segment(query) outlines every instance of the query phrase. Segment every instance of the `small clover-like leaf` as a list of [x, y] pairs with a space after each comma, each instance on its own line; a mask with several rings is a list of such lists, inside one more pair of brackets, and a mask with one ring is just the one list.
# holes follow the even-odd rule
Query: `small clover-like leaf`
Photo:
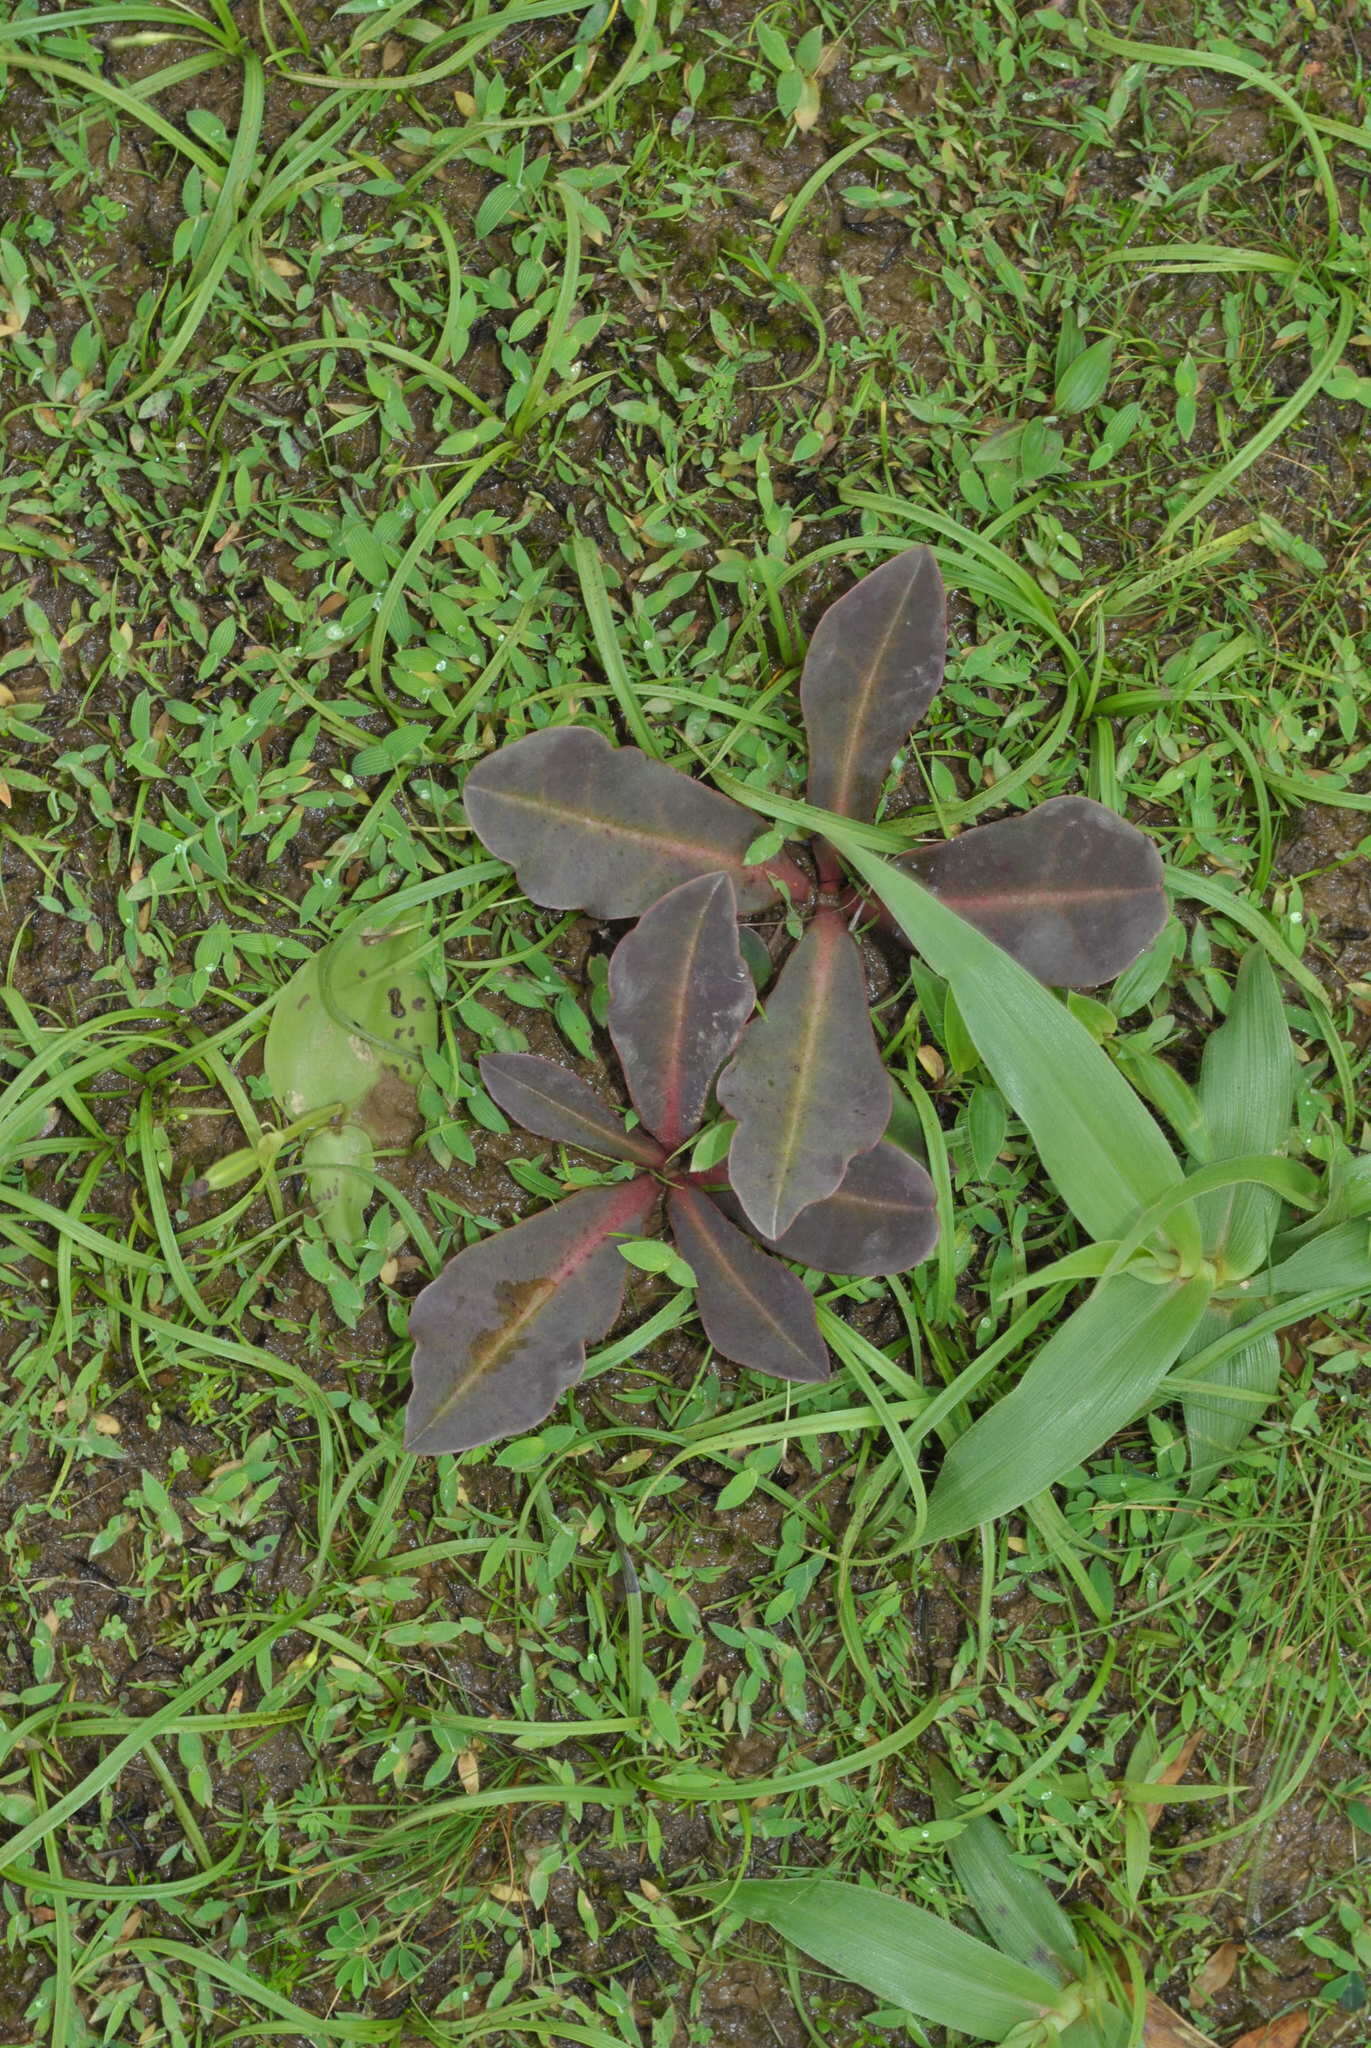
[[728, 875], [716, 874], [685, 883], [661, 898], [616, 948], [609, 967], [609, 1028], [634, 1102], [647, 1128], [673, 1149], [698, 1129], [718, 1067], [734, 1048], [754, 1004], [754, 986], [740, 952], [734, 887]]

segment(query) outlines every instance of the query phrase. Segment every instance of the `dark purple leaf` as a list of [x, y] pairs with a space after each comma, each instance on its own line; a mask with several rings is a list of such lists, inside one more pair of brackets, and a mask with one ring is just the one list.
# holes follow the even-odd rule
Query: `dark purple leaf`
[[750, 1223], [767, 1239], [781, 1238], [802, 1210], [836, 1191], [853, 1156], [869, 1150], [881, 1138], [890, 1114], [891, 1092], [870, 1021], [860, 955], [840, 917], [821, 912], [783, 967], [762, 1016], [747, 1029], [737, 1054], [718, 1080], [718, 1101], [738, 1122], [729, 1157], [729, 1177]]
[[697, 1280], [697, 1309], [707, 1337], [716, 1350], [744, 1367], [796, 1381], [813, 1382], [828, 1379], [832, 1363], [819, 1333], [814, 1303], [798, 1277], [764, 1252], [731, 1223], [707, 1196], [689, 1188], [673, 1190], [668, 1199], [669, 1224], [678, 1249], [693, 1269]]
[[698, 1128], [715, 1074], [736, 1043], [754, 1005], [755, 989], [740, 952], [734, 887], [726, 874], [714, 874], [680, 885], [658, 901], [616, 948], [610, 962], [608, 1025], [634, 1102], [645, 1125], [673, 1149]]
[[469, 822], [489, 851], [514, 865], [521, 888], [537, 903], [557, 909], [581, 909], [606, 919], [638, 916], [671, 888], [702, 874], [725, 871], [733, 877], [741, 910], [758, 910], [775, 898], [777, 875], [807, 894], [808, 880], [787, 859], [749, 868], [743, 856], [760, 829], [755, 815], [634, 748], [613, 748], [596, 730], [580, 727], [560, 727], [533, 734], [487, 756], [468, 775], [463, 796]]
[[627, 1270], [614, 1239], [641, 1232], [656, 1198], [656, 1184], [644, 1175], [629, 1181], [574, 1194], [538, 1215], [464, 1250], [416, 1297], [409, 1326], [414, 1341], [413, 1388], [406, 1416], [406, 1447], [420, 1454], [459, 1451], [526, 1431], [541, 1421], [584, 1370], [586, 1344], [604, 1336], [619, 1312]]
[[[906, 1272], [931, 1255], [938, 1238], [934, 1191], [925, 1168], [899, 1147], [885, 1141], [853, 1158], [836, 1193], [804, 1209], [782, 1238], [765, 1242], [780, 1255], [826, 1273], [867, 1277]], [[728, 1192], [713, 1196], [726, 1213], [744, 1220], [741, 1207]]]
[[645, 1133], [628, 1133], [620, 1116], [602, 1102], [579, 1077], [549, 1060], [528, 1054], [494, 1054], [483, 1056], [479, 1064], [483, 1084], [495, 1103], [524, 1128], [534, 1134], [605, 1156], [632, 1161], [650, 1167], [661, 1166], [667, 1154]]
[[1161, 931], [1167, 915], [1160, 856], [1150, 839], [1114, 812], [1084, 797], [1050, 800], [1023, 815], [967, 831], [955, 840], [919, 848], [899, 862], [941, 901], [1006, 950], [1041, 981], [1054, 986], [1092, 987], [1115, 978]]
[[891, 759], [924, 714], [942, 680], [946, 649], [945, 600], [937, 563], [928, 547], [915, 547], [894, 557], [866, 576], [823, 614], [809, 646], [801, 681], [801, 698], [809, 746], [809, 802], [854, 819], [873, 817]]

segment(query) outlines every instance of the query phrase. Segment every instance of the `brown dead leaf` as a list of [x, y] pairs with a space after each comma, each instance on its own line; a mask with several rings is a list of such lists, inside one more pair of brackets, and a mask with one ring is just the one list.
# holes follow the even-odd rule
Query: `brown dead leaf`
[[1217, 2048], [1215, 2044], [1160, 1999], [1149, 1995], [1145, 2012], [1142, 2048]]
[[466, 1749], [459, 1754], [457, 1762], [458, 1777], [464, 1792], [470, 1796], [476, 1794], [480, 1788], [480, 1774], [476, 1752], [472, 1749]]
[[1305, 2009], [1297, 2009], [1245, 2033], [1231, 2048], [1295, 2048], [1309, 2026], [1309, 2015]]
[[1218, 1946], [1196, 1973], [1190, 1985], [1190, 2001], [1197, 2006], [1205, 2005], [1231, 1982], [1241, 1951], [1241, 1944], [1228, 1940]]

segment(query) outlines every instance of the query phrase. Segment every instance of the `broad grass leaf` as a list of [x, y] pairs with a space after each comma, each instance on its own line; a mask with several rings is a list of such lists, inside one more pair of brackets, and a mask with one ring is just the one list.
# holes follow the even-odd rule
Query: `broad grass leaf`
[[1022, 815], [966, 831], [954, 839], [918, 849], [899, 863], [945, 904], [1002, 947], [1039, 980], [1052, 986], [1094, 987], [1114, 979], [1159, 935], [1168, 916], [1160, 856], [1150, 840], [1118, 814], [1087, 798], [1070, 796], [1048, 801]]
[[732, 1224], [709, 1197], [694, 1189], [673, 1189], [668, 1198], [668, 1221], [678, 1250], [694, 1271], [697, 1289], [696, 1306], [707, 1337], [718, 1352], [749, 1369], [800, 1382], [818, 1382], [830, 1377], [831, 1359], [819, 1333], [814, 1302], [799, 1278]]
[[1126, 1044], [1118, 1049], [1117, 1061], [1127, 1077], [1152, 1106], [1158, 1110], [1193, 1158], [1203, 1160], [1211, 1156], [1212, 1138], [1194, 1090], [1168, 1061], [1149, 1051]]
[[383, 912], [357, 920], [339, 938], [306, 960], [280, 991], [274, 1005], [264, 1048], [264, 1072], [271, 1091], [292, 1119], [337, 1103], [348, 1109], [362, 1102], [385, 1070], [417, 1075], [423, 1052], [437, 1046], [437, 1007], [421, 967], [431, 939], [427, 923], [387, 921]]
[[1013, 2029], [1056, 2009], [1061, 1993], [1059, 1985], [923, 1909], [873, 1889], [823, 1878], [793, 1880], [746, 1880], [728, 1896], [731, 1909], [763, 1922], [824, 1966], [916, 2017], [989, 2042], [999, 2042]]
[[[1265, 1331], [1204, 1370], [1203, 1382], [1214, 1387], [1213, 1396], [1195, 1394], [1182, 1396], [1188, 1447], [1189, 1493], [1193, 1499], [1203, 1495], [1261, 1417], [1263, 1408], [1249, 1400], [1225, 1397], [1224, 1389], [1261, 1393], [1269, 1401], [1279, 1387], [1280, 1357], [1276, 1333]], [[1185, 1377], [1185, 1360], [1198, 1355], [1231, 1331], [1231, 1318], [1218, 1303], [1207, 1310], [1180, 1355], [1179, 1375]], [[1169, 1533], [1174, 1534], [1188, 1517], [1188, 1510], [1179, 1510]]]
[[[1182, 1169], [1161, 1130], [1107, 1056], [1068, 1009], [1002, 949], [940, 902], [912, 876], [874, 855], [838, 824], [830, 834], [845, 859], [886, 905], [930, 966], [949, 982], [981, 1056], [1005, 1097], [1027, 1126], [1045, 1166], [1068, 1205], [1093, 1238], [1120, 1238], [1137, 1211], [1182, 1184]], [[1182, 1208], [1166, 1225], [1173, 1242], [1187, 1258], [1199, 1258], [1199, 1236], [1192, 1210]]]
[[751, 1225], [766, 1239], [780, 1239], [806, 1207], [835, 1193], [853, 1157], [878, 1143], [889, 1120], [892, 1095], [871, 1025], [860, 955], [841, 918], [821, 913], [784, 965], [761, 1017], [752, 1024], [717, 1086], [719, 1103], [739, 1123], [729, 1154], [728, 1177]]
[[499, 1107], [529, 1132], [600, 1155], [657, 1167], [666, 1158], [662, 1146], [646, 1134], [626, 1131], [621, 1117], [599, 1098], [575, 1073], [535, 1054], [496, 1054], [484, 1055], [479, 1062], [482, 1084]]
[[[769, 871], [747, 865], [744, 855], [759, 831], [756, 817], [727, 798], [633, 748], [614, 748], [597, 730], [581, 727], [559, 727], [532, 734], [492, 753], [473, 768], [464, 787], [464, 804], [469, 822], [489, 851], [514, 866], [521, 889], [537, 904], [617, 919], [639, 916], [668, 891], [700, 875], [724, 871], [732, 877], [741, 911], [758, 910], [774, 899], [778, 888]], [[783, 860], [775, 868], [798, 874]]]
[[420, 1454], [458, 1451], [524, 1432], [545, 1419], [562, 1393], [581, 1377], [587, 1344], [606, 1334], [619, 1312], [628, 1268], [618, 1249], [618, 1238], [640, 1234], [657, 1198], [655, 1182], [643, 1177], [574, 1194], [538, 1215], [464, 1250], [416, 1297], [409, 1330], [414, 1341], [413, 1388], [406, 1416], [406, 1448]]
[[1133, 2027], [1128, 2015], [1105, 2003], [1063, 2031], [1058, 2038], [1057, 2048], [1133, 2048]]
[[868, 574], [824, 613], [809, 644], [799, 690], [809, 745], [809, 802], [860, 820], [873, 817], [892, 758], [925, 713], [943, 678], [946, 646], [945, 599], [937, 563], [929, 548], [920, 546], [899, 553]]
[[727, 874], [711, 874], [683, 884], [660, 899], [617, 946], [610, 960], [608, 1026], [634, 1103], [646, 1127], [672, 1150], [698, 1129], [718, 1068], [735, 1047], [755, 1003], [755, 989], [740, 951], [735, 890]]
[[[1082, 1977], [1086, 1964], [1071, 1923], [1043, 1881], [1013, 1852], [1002, 1830], [986, 1815], [971, 1819], [948, 1844], [948, 1853], [958, 1880], [995, 1948], [1061, 1983]], [[929, 1765], [936, 1812], [941, 1819], [956, 1819], [961, 1788], [947, 1768], [933, 1759]]]
[[900, 1147], [884, 1140], [869, 1151], [853, 1157], [836, 1192], [806, 1208], [779, 1239], [764, 1241], [783, 1257], [825, 1273], [870, 1277], [906, 1272], [929, 1256], [939, 1241], [935, 1191], [926, 1169]]
[[[1227, 1019], [1206, 1041], [1196, 1093], [1209, 1130], [1211, 1161], [1249, 1154], [1278, 1152], [1289, 1136], [1295, 1082], [1295, 1060], [1276, 977], [1262, 949], [1254, 946], [1243, 956]], [[1240, 1278], [1253, 1273], [1264, 1261], [1279, 1219], [1281, 1199], [1273, 1190], [1246, 1184], [1200, 1198], [1197, 1207], [1207, 1255], [1222, 1261], [1227, 1274]]]
[[1371, 1292], [1371, 1224], [1360, 1218], [1338, 1224], [1309, 1240], [1267, 1272], [1253, 1278], [1252, 1291], [1264, 1295], [1290, 1295], [1341, 1287], [1365, 1286]]
[[1097, 1451], [1142, 1411], [1198, 1324], [1212, 1291], [1206, 1277], [1157, 1287], [1123, 1273], [1102, 1283], [1035, 1356], [1016, 1387], [980, 1417], [949, 1449], [931, 1495], [923, 1539], [933, 1544], [1015, 1510]]

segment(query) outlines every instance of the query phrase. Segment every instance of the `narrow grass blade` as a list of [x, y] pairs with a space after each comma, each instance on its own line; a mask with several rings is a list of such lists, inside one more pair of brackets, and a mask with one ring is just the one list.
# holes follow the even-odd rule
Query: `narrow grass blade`
[[1160, 1288], [1123, 1274], [1104, 1282], [1039, 1351], [1016, 1388], [977, 1420], [949, 1451], [930, 1499], [924, 1538], [929, 1544], [959, 1535], [979, 1524], [1012, 1512], [1096, 1452], [1144, 1409], [1195, 1328], [1211, 1295], [1209, 1280], [1199, 1277]]
[[581, 1377], [587, 1344], [605, 1334], [618, 1314], [628, 1269], [614, 1240], [641, 1232], [656, 1198], [655, 1182], [643, 1175], [629, 1182], [574, 1194], [531, 1219], [464, 1250], [417, 1297], [409, 1322], [415, 1345], [412, 1393], [406, 1417], [406, 1448], [424, 1454], [462, 1450], [527, 1430], [547, 1416], [561, 1394]]
[[800, 687], [810, 758], [809, 801], [826, 809], [867, 820], [874, 814], [893, 755], [921, 719], [942, 681], [946, 649], [945, 596], [932, 550], [921, 545], [897, 555], [866, 575], [823, 615], [808, 647]]
[[[616, 632], [600, 556], [594, 542], [583, 533], [575, 533], [571, 542], [572, 555], [600, 661], [621, 710], [626, 727], [637, 747], [650, 758], [656, 758], [659, 746], [633, 689]], [[576, 229], [575, 249], [579, 251], [579, 216], [568, 208], [567, 223]], [[528, 402], [527, 398], [512, 431], [519, 436]], [[566, 261], [569, 268], [573, 252], [569, 249]]]
[[952, 840], [917, 850], [900, 863], [946, 905], [1009, 953], [1037, 979], [1052, 986], [1095, 987], [1118, 976], [1157, 937], [1168, 917], [1160, 856], [1145, 835], [1106, 807], [1081, 796], [1048, 801], [1021, 816], [973, 829]]
[[[1028, 1126], [1048, 1172], [1082, 1225], [1097, 1239], [1120, 1238], [1137, 1211], [1182, 1186], [1182, 1170], [1163, 1133], [1109, 1059], [1070, 1011], [999, 947], [943, 905], [913, 877], [873, 855], [836, 820], [830, 835], [845, 859], [882, 900], [928, 963], [949, 982], [976, 1047], [1006, 1098]], [[1200, 1241], [1192, 1210], [1176, 1211], [1167, 1227], [1181, 1256], [1198, 1262]]]
[[668, 1198], [668, 1216], [675, 1243], [696, 1274], [698, 1311], [708, 1339], [718, 1352], [750, 1369], [802, 1383], [828, 1379], [832, 1364], [819, 1332], [813, 1299], [797, 1276], [735, 1227], [709, 1197], [693, 1189], [675, 1189]]
[[1313, 1238], [1251, 1283], [1254, 1294], [1284, 1296], [1335, 1288], [1364, 1286], [1371, 1291], [1371, 1225], [1362, 1217], [1335, 1226]]
[[872, 1889], [823, 1878], [794, 1880], [745, 1880], [730, 1894], [730, 1908], [767, 1925], [829, 1969], [917, 2017], [992, 2042], [1056, 2009], [1061, 1995], [1059, 1985], [923, 1909]]
[[740, 951], [734, 888], [727, 874], [714, 874], [686, 883], [661, 898], [617, 946], [610, 961], [608, 1026], [633, 1100], [646, 1127], [673, 1149], [698, 1129], [717, 1070], [736, 1045], [755, 1003], [754, 986]]
[[[1295, 1085], [1295, 1060], [1276, 976], [1261, 949], [1253, 945], [1243, 958], [1226, 1020], [1206, 1041], [1196, 1095], [1210, 1133], [1210, 1158], [1216, 1162], [1239, 1155], [1277, 1152], [1288, 1137]], [[1242, 1279], [1265, 1260], [1280, 1214], [1280, 1195], [1269, 1188], [1242, 1184], [1202, 1198], [1196, 1203], [1207, 1255], [1220, 1262], [1226, 1275]]]
[[[1086, 1963], [1070, 1921], [1042, 1880], [1014, 1854], [1001, 1828], [984, 1814], [968, 1822], [948, 1845], [949, 1857], [961, 1885], [994, 1946], [1043, 1975], [1063, 1982], [1083, 1975]], [[957, 1819], [960, 1786], [950, 1772], [935, 1760], [929, 1766], [938, 1818]]]
[[576, 1075], [552, 1061], [531, 1054], [489, 1054], [478, 1062], [484, 1087], [500, 1108], [531, 1133], [604, 1156], [631, 1161], [650, 1167], [661, 1166], [665, 1157], [662, 1146], [644, 1134], [627, 1132], [621, 1118]]
[[718, 1080], [719, 1104], [739, 1122], [729, 1154], [728, 1177], [752, 1225], [768, 1240], [781, 1237], [806, 1207], [835, 1193], [853, 1157], [872, 1148], [881, 1138], [890, 1115], [891, 1091], [871, 1026], [860, 957], [842, 920], [831, 913], [818, 917], [783, 967], [762, 1018], [749, 1027], [736, 1056]]

